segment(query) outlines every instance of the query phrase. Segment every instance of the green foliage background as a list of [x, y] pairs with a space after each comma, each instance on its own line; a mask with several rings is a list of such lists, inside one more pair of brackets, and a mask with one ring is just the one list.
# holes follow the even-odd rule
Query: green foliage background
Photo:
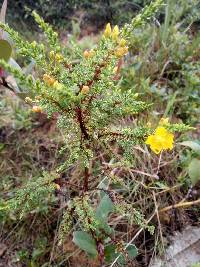
[[50, 23], [59, 28], [66, 27], [70, 27], [72, 18], [81, 20], [80, 19], [81, 16], [82, 25], [85, 26], [89, 24], [95, 25], [97, 27], [102, 27], [106, 22], [117, 23], [121, 25], [125, 22], [130, 21], [134, 14], [139, 12], [145, 5], [151, 2], [150, 0], [130, 0], [132, 1], [124, 0], [105, 0], [107, 1], [99, 0], [101, 1], [93, 0], [92, 1], [86, 0], [68, 0], [70, 1], [60, 0], [55, 1], [53, 0], [36, 0], [38, 1], [29, 0], [25, 1], [17, 0], [8, 2], [8, 18], [12, 26], [16, 26], [15, 22], [26, 24], [30, 27], [32, 27], [32, 23], [33, 21], [30, 12], [35, 9], [45, 20]]

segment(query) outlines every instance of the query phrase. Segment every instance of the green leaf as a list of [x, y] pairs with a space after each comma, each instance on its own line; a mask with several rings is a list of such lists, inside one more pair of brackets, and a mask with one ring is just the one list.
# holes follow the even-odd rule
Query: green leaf
[[185, 141], [178, 144], [189, 147], [193, 150], [198, 154], [200, 155], [200, 146], [197, 142], [191, 141]]
[[[105, 247], [105, 259], [107, 263], [109, 263], [113, 261], [120, 255], [120, 256], [117, 261], [118, 264], [124, 266], [126, 265], [126, 261], [124, 256], [118, 252], [116, 252], [116, 245], [112, 244], [110, 244]], [[128, 252], [129, 259], [132, 259], [136, 257], [138, 252], [136, 246], [134, 244], [130, 244], [126, 249], [127, 254]]]
[[73, 242], [80, 248], [92, 256], [97, 256], [97, 254], [96, 243], [92, 236], [87, 233], [83, 231], [75, 231], [73, 234]]
[[0, 42], [0, 59], [2, 59], [6, 61], [8, 61], [11, 56], [12, 50], [12, 48], [8, 41], [1, 39]]
[[[107, 190], [109, 185], [109, 181], [107, 177], [104, 177], [102, 181], [99, 183], [98, 188], [101, 189], [102, 189]], [[101, 190], [100, 193], [100, 197], [102, 198], [107, 194], [102, 190]]]
[[4, 149], [5, 145], [6, 144], [0, 143], [0, 152]]
[[200, 160], [199, 160], [195, 158], [195, 159], [192, 160], [189, 165], [189, 174], [192, 184], [195, 185], [199, 180], [200, 182]]
[[114, 261], [114, 259], [120, 254], [116, 252], [115, 253], [116, 247], [114, 244], [110, 244], [106, 246], [104, 251], [105, 255], [105, 259], [107, 263], [111, 263], [109, 262]]
[[112, 201], [111, 200], [108, 195], [105, 195], [101, 200], [98, 207], [97, 208], [96, 213], [96, 217], [101, 220], [105, 221], [107, 219], [108, 215], [110, 212], [114, 211], [114, 205]]
[[133, 244], [131, 244], [127, 247], [126, 251], [128, 252], [129, 258], [135, 258], [137, 256], [138, 252], [136, 246]]

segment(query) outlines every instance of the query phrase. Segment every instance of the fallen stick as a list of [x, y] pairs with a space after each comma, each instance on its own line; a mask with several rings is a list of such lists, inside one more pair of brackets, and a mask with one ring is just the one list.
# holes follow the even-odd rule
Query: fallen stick
[[191, 206], [200, 204], [200, 199], [198, 199], [194, 201], [183, 202], [177, 203], [178, 204], [168, 206], [160, 210], [159, 209], [159, 213], [161, 213], [171, 210], [171, 209], [182, 208], [190, 207]]

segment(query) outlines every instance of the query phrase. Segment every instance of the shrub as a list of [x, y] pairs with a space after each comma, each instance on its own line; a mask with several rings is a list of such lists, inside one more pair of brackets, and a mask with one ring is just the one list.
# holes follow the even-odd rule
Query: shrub
[[[97, 258], [102, 261], [124, 264], [126, 256], [135, 257], [137, 253], [136, 247], [130, 243], [124, 243], [122, 239], [116, 238], [114, 231], [109, 223], [109, 216], [116, 214], [123, 216], [130, 222], [145, 228], [152, 232], [153, 228], [145, 219], [143, 214], [124, 198], [120, 191], [126, 190], [127, 186], [123, 180], [115, 174], [114, 170], [120, 167], [127, 173], [134, 161], [132, 149], [135, 145], [147, 143], [157, 155], [164, 150], [172, 149], [174, 145], [174, 133], [191, 129], [185, 124], [171, 124], [167, 118], [162, 118], [156, 128], [149, 126], [140, 119], [140, 114], [151, 105], [139, 100], [137, 95], [131, 90], [121, 91], [118, 75], [123, 58], [128, 52], [128, 48], [134, 29], [144, 24], [158, 9], [162, 4], [163, 0], [155, 0], [128, 24], [119, 30], [118, 26], [113, 27], [108, 23], [98, 45], [91, 50], [83, 51], [72, 41], [70, 52], [67, 47], [62, 47], [58, 40], [58, 35], [53, 30], [37, 13], [33, 12], [34, 17], [47, 38], [48, 46], [34, 42], [30, 43], [26, 41], [16, 32], [6, 24], [0, 23], [0, 27], [10, 35], [17, 48], [16, 53], [35, 60], [38, 72], [34, 76], [25, 74], [19, 69], [15, 68], [4, 60], [0, 60], [1, 67], [16, 77], [19, 87], [28, 88], [26, 102], [32, 105], [32, 112], [46, 112], [48, 116], [57, 116], [57, 124], [64, 131], [66, 144], [61, 152], [68, 155], [64, 164], [50, 173], [44, 172], [43, 176], [32, 180], [19, 189], [16, 189], [14, 197], [6, 201], [0, 208], [4, 211], [12, 211], [21, 218], [47, 200], [51, 201], [55, 194], [65, 197], [67, 203], [63, 209], [63, 218], [60, 226], [59, 245], [64, 240], [74, 227], [73, 238], [74, 243], [87, 253], [90, 257]], [[101, 159], [95, 160], [100, 151], [106, 151], [110, 163], [104, 166]], [[80, 177], [80, 183], [75, 184], [69, 178], [76, 169]], [[130, 125], [122, 125], [121, 120], [130, 116], [135, 118], [135, 122]], [[111, 143], [119, 150], [120, 154], [110, 147]], [[76, 189], [75, 197], [72, 188]]]

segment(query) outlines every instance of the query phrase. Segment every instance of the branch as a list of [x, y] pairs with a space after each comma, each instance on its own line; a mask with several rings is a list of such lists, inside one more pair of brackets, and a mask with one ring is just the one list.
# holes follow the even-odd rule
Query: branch
[[76, 107], [75, 110], [75, 111], [77, 115], [77, 120], [78, 120], [81, 131], [85, 139], [89, 140], [89, 136], [83, 120], [82, 113], [82, 111], [80, 107]]

